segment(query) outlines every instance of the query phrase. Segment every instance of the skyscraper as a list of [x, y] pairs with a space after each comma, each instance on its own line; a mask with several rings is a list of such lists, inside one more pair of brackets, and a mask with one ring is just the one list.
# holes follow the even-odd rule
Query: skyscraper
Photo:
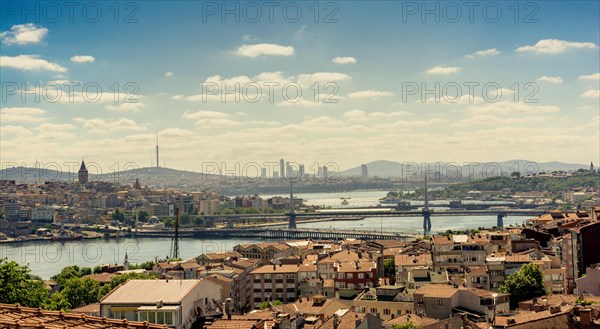
[[282, 178], [286, 177], [285, 176], [285, 164], [284, 159], [280, 159], [279, 167], [280, 165], [279, 176]]
[[159, 153], [158, 138], [158, 134], [157, 132], [156, 139], [156, 166], [157, 168], [161, 167], [159, 165]]
[[368, 176], [368, 170], [367, 165], [363, 164], [361, 164], [361, 170], [362, 178], [367, 178]]
[[297, 175], [301, 178], [303, 178], [305, 175], [305, 168], [304, 164], [300, 164], [299, 167], [299, 175]]

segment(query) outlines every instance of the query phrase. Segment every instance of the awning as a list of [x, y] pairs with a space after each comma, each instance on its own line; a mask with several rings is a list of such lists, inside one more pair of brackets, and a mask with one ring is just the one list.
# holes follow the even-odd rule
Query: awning
[[141, 306], [136, 309], [136, 311], [175, 311], [179, 310], [180, 307], [178, 306], [163, 306], [159, 308], [155, 306]]

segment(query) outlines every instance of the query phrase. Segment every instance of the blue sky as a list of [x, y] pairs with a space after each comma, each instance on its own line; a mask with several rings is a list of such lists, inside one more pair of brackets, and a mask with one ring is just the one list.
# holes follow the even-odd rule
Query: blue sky
[[[152, 164], [156, 132], [161, 140], [161, 162], [172, 168], [200, 170], [204, 162], [267, 162], [283, 158], [306, 164], [336, 162], [341, 169], [380, 159], [404, 162], [437, 161], [499, 161], [521, 158], [537, 161], [600, 162], [599, 81], [599, 1], [567, 1], [514, 2], [477, 2], [469, 20], [469, 8], [459, 1], [454, 8], [446, 2], [353, 1], [317, 3], [319, 14], [315, 15], [315, 2], [275, 2], [273, 21], [268, 18], [268, 6], [262, 2], [227, 2], [228, 9], [239, 5], [240, 23], [233, 15], [221, 16], [222, 2], [148, 1], [118, 3], [119, 17], [114, 2], [82, 2], [69, 18], [66, 6], [57, 18], [45, 3], [4, 2], [0, 24], [2, 97], [0, 161], [32, 164], [36, 161], [63, 163], [83, 157], [107, 167], [113, 163], [137, 162], [141, 167]], [[82, 96], [83, 85], [101, 87], [102, 95], [96, 103], [93, 87], [88, 98]], [[233, 94], [221, 99], [221, 87], [234, 88], [239, 83], [239, 103]], [[433, 90], [438, 82], [438, 103], [433, 94], [422, 95], [422, 87]], [[52, 100], [54, 85], [61, 88], [61, 101]], [[261, 8], [262, 16], [253, 24], [253, 6]], [[260, 100], [253, 103], [256, 84], [264, 91]], [[269, 101], [267, 85], [276, 83], [273, 100]], [[439, 15], [420, 16], [425, 5]], [[334, 91], [336, 103], [328, 103], [324, 97]], [[291, 87], [286, 101], [281, 91], [284, 84]], [[303, 11], [296, 22], [291, 22], [298, 6]], [[97, 4], [103, 13], [93, 22]], [[77, 83], [73, 95], [69, 95], [69, 83]], [[451, 23], [459, 7], [463, 16]], [[468, 83], [477, 84], [470, 98]], [[409, 86], [419, 86], [419, 91], [408, 93]], [[497, 87], [502, 88], [499, 100], [494, 97]], [[39, 8], [37, 16], [24, 11]], [[302, 98], [297, 99], [294, 90], [302, 90]], [[319, 87], [319, 96], [315, 99], [315, 82]], [[205, 95], [216, 85], [215, 95]], [[216, 8], [219, 12], [211, 15], [207, 10]], [[23, 89], [34, 89], [24, 96]]]

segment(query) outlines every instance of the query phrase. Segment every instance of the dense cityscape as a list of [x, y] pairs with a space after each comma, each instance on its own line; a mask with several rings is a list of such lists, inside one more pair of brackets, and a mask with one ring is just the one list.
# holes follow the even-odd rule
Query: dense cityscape
[[0, 329], [600, 329], [600, 1], [400, 1], [370, 0], [336, 1], [61, 1], [3, 0], [0, 4]]

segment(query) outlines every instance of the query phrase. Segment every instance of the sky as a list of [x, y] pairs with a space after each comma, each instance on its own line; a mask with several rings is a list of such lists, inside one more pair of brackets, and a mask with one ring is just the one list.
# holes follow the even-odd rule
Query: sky
[[0, 119], [0, 161], [4, 168], [18, 163], [28, 166], [61, 165], [85, 159], [112, 171], [134, 163], [140, 167], [155, 165], [155, 142], [159, 139], [161, 167], [200, 171], [211, 163], [238, 164], [276, 162], [281, 158], [306, 165], [336, 163], [341, 170], [377, 160], [405, 162], [479, 162], [524, 159], [541, 162], [600, 163], [600, 6], [598, 1], [478, 2], [361, 1], [229, 2], [195, 1], [82, 2], [70, 7], [63, 2], [3, 1], [0, 10], [0, 76], [2, 84]]

